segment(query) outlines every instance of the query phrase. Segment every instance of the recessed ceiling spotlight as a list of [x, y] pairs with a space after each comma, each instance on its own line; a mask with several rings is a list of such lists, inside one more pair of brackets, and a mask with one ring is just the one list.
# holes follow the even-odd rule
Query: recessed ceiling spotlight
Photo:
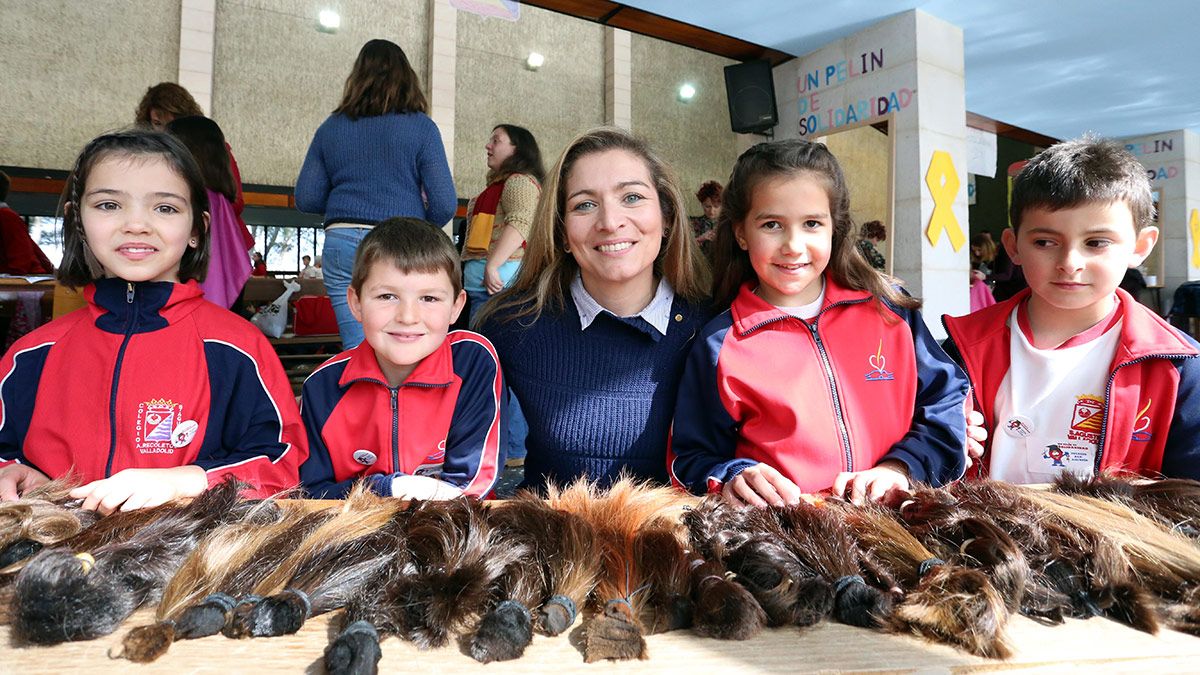
[[330, 9], [320, 10], [318, 17], [319, 29], [325, 32], [334, 33], [340, 26], [340, 15], [335, 11]]
[[696, 93], [696, 89], [691, 83], [685, 83], [679, 87], [678, 94], [678, 99], [682, 102], [690, 102]]
[[545, 58], [541, 53], [535, 52], [530, 52], [526, 60], [526, 68], [532, 71], [536, 71], [544, 64]]

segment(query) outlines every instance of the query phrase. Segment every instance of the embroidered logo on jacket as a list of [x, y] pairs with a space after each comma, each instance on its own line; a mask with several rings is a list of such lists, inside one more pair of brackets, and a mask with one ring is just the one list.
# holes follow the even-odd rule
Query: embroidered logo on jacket
[[1076, 396], [1077, 400], [1073, 410], [1072, 419], [1067, 435], [1070, 440], [1082, 440], [1092, 443], [1098, 443], [1102, 423], [1103, 399], [1097, 396], [1089, 395]]
[[867, 359], [872, 369], [865, 376], [866, 381], [887, 381], [894, 380], [894, 373], [885, 370], [886, 360], [882, 353], [882, 339], [880, 339], [876, 354], [872, 355]]
[[1137, 414], [1134, 430], [1132, 434], [1132, 440], [1140, 442], [1149, 442], [1152, 438], [1153, 433], [1148, 430], [1152, 422], [1148, 412], [1153, 399], [1148, 399], [1145, 405]]
[[175, 450], [172, 440], [172, 434], [177, 421], [183, 421], [182, 405], [166, 399], [155, 399], [139, 404], [135, 425], [135, 447], [140, 454], [173, 454]]
[[413, 472], [414, 475], [419, 475], [436, 477], [440, 476], [444, 462], [446, 441], [443, 438], [439, 443], [435, 451], [424, 458], [421, 463]]

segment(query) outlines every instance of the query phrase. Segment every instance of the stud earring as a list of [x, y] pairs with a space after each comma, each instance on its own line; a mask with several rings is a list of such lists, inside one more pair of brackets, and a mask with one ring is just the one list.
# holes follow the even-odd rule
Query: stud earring
[[189, 246], [195, 249], [198, 245], [198, 240], [195, 238], [193, 238], [189, 240]]

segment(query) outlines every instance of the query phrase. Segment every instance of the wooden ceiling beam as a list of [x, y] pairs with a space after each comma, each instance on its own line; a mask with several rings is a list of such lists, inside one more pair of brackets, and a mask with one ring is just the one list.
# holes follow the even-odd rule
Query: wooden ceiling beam
[[525, 4], [618, 28], [740, 61], [765, 59], [775, 66], [792, 59], [792, 55], [773, 49], [608, 0], [522, 0]]

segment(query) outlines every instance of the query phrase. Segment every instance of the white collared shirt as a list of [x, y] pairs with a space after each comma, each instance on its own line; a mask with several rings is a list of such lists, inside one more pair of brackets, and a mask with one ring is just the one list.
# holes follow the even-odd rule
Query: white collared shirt
[[[635, 314], [625, 318], [640, 317], [665, 336], [670, 323], [671, 311], [674, 299], [674, 292], [667, 280], [663, 277], [659, 282], [654, 297], [647, 306]], [[577, 274], [570, 287], [570, 291], [581, 321], [581, 329], [586, 330], [601, 312], [606, 312], [613, 316], [617, 316], [603, 307], [588, 293], [582, 282], [581, 275]]]

